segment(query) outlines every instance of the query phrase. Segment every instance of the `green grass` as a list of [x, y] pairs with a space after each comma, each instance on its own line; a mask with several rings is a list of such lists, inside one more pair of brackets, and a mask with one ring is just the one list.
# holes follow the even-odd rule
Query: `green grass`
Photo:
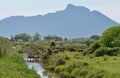
[[23, 57], [21, 57], [17, 55], [9, 57], [0, 58], [0, 78], [40, 78], [40, 77], [34, 70], [28, 69], [28, 68], [25, 62], [22, 58]]
[[[118, 56], [107, 56], [99, 57], [95, 57], [92, 55], [82, 56], [82, 54], [75, 52], [64, 52], [66, 53], [52, 54], [54, 55], [50, 56], [49, 61], [49, 65], [45, 68], [48, 69], [50, 72], [52, 69], [52, 72], [57, 74], [60, 78], [120, 78], [120, 72], [119, 68], [120, 70], [119, 64], [120, 66], [120, 57]], [[65, 60], [65, 64], [60, 65], [56, 66], [55, 64], [57, 60], [58, 59], [61, 58], [64, 62]]]

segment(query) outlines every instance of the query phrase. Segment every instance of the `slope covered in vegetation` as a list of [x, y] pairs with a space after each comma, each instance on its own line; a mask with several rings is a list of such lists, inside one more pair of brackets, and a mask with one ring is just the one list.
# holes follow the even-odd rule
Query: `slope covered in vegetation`
[[30, 69], [29, 70], [25, 62], [21, 56], [16, 53], [12, 46], [12, 45], [9, 40], [8, 40], [4, 38], [0, 37], [0, 78], [40, 78], [40, 77], [34, 70]]

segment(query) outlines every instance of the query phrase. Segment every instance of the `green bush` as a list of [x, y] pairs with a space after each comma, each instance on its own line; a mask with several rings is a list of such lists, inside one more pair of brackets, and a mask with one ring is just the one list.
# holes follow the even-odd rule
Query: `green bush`
[[71, 73], [71, 76], [74, 77], [81, 75], [80, 74], [80, 69], [79, 68], [75, 68]]
[[23, 50], [21, 46], [20, 45], [16, 45], [16, 48], [17, 52], [21, 54], [22, 52], [23, 54]]
[[71, 74], [68, 72], [64, 71], [60, 73], [60, 78], [71, 78]]
[[54, 65], [50, 65], [46, 67], [49, 71], [54, 71], [55, 70], [55, 66]]
[[105, 55], [108, 51], [108, 48], [104, 47], [102, 47], [98, 48], [97, 51], [96, 49], [94, 53], [95, 55], [96, 56], [101, 56]]
[[102, 46], [100, 45], [99, 41], [97, 41], [95, 42], [88, 48], [83, 52], [83, 55], [95, 53], [93, 52], [100, 47]]
[[61, 58], [58, 58], [55, 63], [56, 66], [60, 65], [64, 65], [65, 64], [65, 60]]
[[[115, 47], [115, 46], [113, 46], [113, 43], [114, 45], [118, 45], [116, 46], [117, 47], [117, 46], [120, 46], [120, 43], [117, 43], [120, 42], [119, 38], [120, 39], [120, 26], [113, 26], [113, 27], [111, 27], [104, 31], [100, 39], [100, 41], [104, 46], [106, 46], [106, 47]], [[118, 41], [118, 42], [115, 41]], [[118, 44], [119, 44], [119, 45]]]
[[56, 73], [59, 73], [65, 70], [65, 66], [64, 65], [60, 65], [56, 67], [55, 70]]
[[109, 48], [109, 49], [106, 54], [110, 56], [115, 56], [120, 54], [120, 48], [119, 47], [115, 47], [113, 48]]
[[96, 57], [97, 56], [103, 56], [104, 55], [115, 56], [120, 54], [120, 48], [119, 47], [111, 48], [105, 47], [101, 47], [97, 49], [97, 51], [96, 49], [94, 53]]

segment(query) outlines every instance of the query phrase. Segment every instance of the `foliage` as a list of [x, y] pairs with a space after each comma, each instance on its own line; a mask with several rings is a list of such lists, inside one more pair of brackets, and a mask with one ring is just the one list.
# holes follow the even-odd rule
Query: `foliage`
[[98, 41], [93, 43], [89, 48], [85, 50], [83, 54], [85, 55], [88, 54], [94, 53], [96, 57], [97, 56], [101, 56], [105, 55], [114, 56], [120, 54], [119, 51], [120, 53], [120, 48], [119, 50], [120, 44], [120, 26], [115, 26], [110, 28], [109, 28], [103, 32], [102, 36], [101, 37], [99, 41], [98, 39]]
[[11, 50], [12, 46], [12, 45], [9, 40], [2, 37], [0, 37], [0, 58], [4, 56]]
[[109, 49], [105, 47], [101, 47], [97, 49], [97, 51], [96, 49], [94, 53], [95, 55], [96, 56], [102, 56], [106, 54], [107, 54], [108, 50]]
[[[52, 59], [53, 61], [53, 63], [48, 64], [47, 68], [46, 69], [50, 70], [50, 72], [56, 73], [57, 76], [60, 76], [55, 78], [119, 78], [120, 76], [119, 71], [120, 73], [119, 67], [120, 69], [120, 67], [116, 65], [119, 65], [120, 64], [119, 59], [120, 61], [120, 57], [114, 56], [109, 57], [111, 56], [95, 57], [94, 57], [91, 59], [89, 59], [89, 56], [85, 55], [87, 56], [82, 56], [82, 55], [76, 52], [67, 52], [63, 53], [55, 54], [51, 55], [51, 56], [48, 60], [50, 63]], [[58, 58], [62, 58], [65, 62], [65, 64], [55, 66], [54, 63]], [[77, 59], [73, 57], [77, 55], [80, 55], [78, 56], [81, 58]], [[68, 57], [71, 59], [67, 60], [65, 58], [67, 54], [67, 58]], [[113, 68], [115, 65], [116, 67], [117, 68]], [[112, 49], [111, 47], [110, 49]]]
[[22, 34], [18, 34], [14, 36], [14, 40], [16, 41], [20, 41], [21, 40], [25, 42], [27, 42], [31, 40], [31, 36], [30, 35], [25, 33], [20, 33]]
[[40, 39], [40, 34], [39, 33], [35, 33], [35, 35], [33, 37], [33, 41], [41, 40]]
[[56, 66], [60, 65], [64, 65], [65, 63], [65, 62], [62, 58], [58, 58], [55, 63]]
[[99, 40], [100, 38], [100, 36], [98, 35], [93, 35], [89, 38], [95, 40]]
[[119, 37], [120, 39], [120, 26], [115, 26], [110, 28], [109, 28], [103, 32], [102, 36], [101, 36], [100, 40], [103, 45], [107, 47], [114, 47], [115, 45], [120, 46], [119, 42], [118, 44], [117, 41], [120, 42]]
[[120, 47], [120, 33], [119, 35], [116, 39], [115, 37], [114, 39], [111, 43], [113, 47]]
[[100, 45], [99, 41], [95, 41], [92, 45], [83, 52], [84, 55], [89, 54], [95, 53], [93, 52], [100, 47], [101, 47], [101, 43]]
[[18, 55], [15, 56], [13, 55], [8, 57], [2, 58], [0, 60], [0, 68], [1, 66], [0, 71], [0, 78], [40, 78], [40, 77], [34, 70], [30, 69], [29, 70], [26, 64], [22, 58], [23, 57], [21, 57]]
[[19, 45], [14, 48], [9, 40], [2, 37], [0, 37], [0, 78], [40, 78], [40, 77], [34, 70], [28, 69], [28, 68], [22, 57], [18, 55], [19, 54], [15, 51], [21, 52], [22, 49], [21, 48]]
[[47, 35], [49, 36], [45, 36], [44, 39], [44, 40], [51, 41], [62, 41], [62, 38], [58, 36], [54, 35]]
[[51, 47], [55, 47], [56, 46], [55, 42], [51, 42], [50, 45]]
[[22, 52], [23, 54], [23, 50], [21, 46], [20, 45], [16, 45], [16, 47], [15, 47], [17, 52], [21, 54]]

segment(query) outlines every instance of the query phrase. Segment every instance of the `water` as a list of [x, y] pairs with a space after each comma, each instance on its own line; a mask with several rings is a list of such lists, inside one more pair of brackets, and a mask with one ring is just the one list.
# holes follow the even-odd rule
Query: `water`
[[[41, 77], [42, 78], [49, 78], [47, 74], [45, 74], [45, 71], [39, 63], [32, 62], [28, 62], [27, 59], [27, 55], [23, 55], [23, 57], [27, 64], [30, 69], [33, 69], [37, 71], [37, 72]], [[53, 76], [52, 78], [54, 78]]]
[[42, 78], [48, 78], [48, 76], [46, 75], [44, 75], [45, 70], [43, 69], [41, 65], [37, 63], [27, 62], [28, 67], [31, 69], [33, 69], [37, 71], [37, 72], [41, 77]]

